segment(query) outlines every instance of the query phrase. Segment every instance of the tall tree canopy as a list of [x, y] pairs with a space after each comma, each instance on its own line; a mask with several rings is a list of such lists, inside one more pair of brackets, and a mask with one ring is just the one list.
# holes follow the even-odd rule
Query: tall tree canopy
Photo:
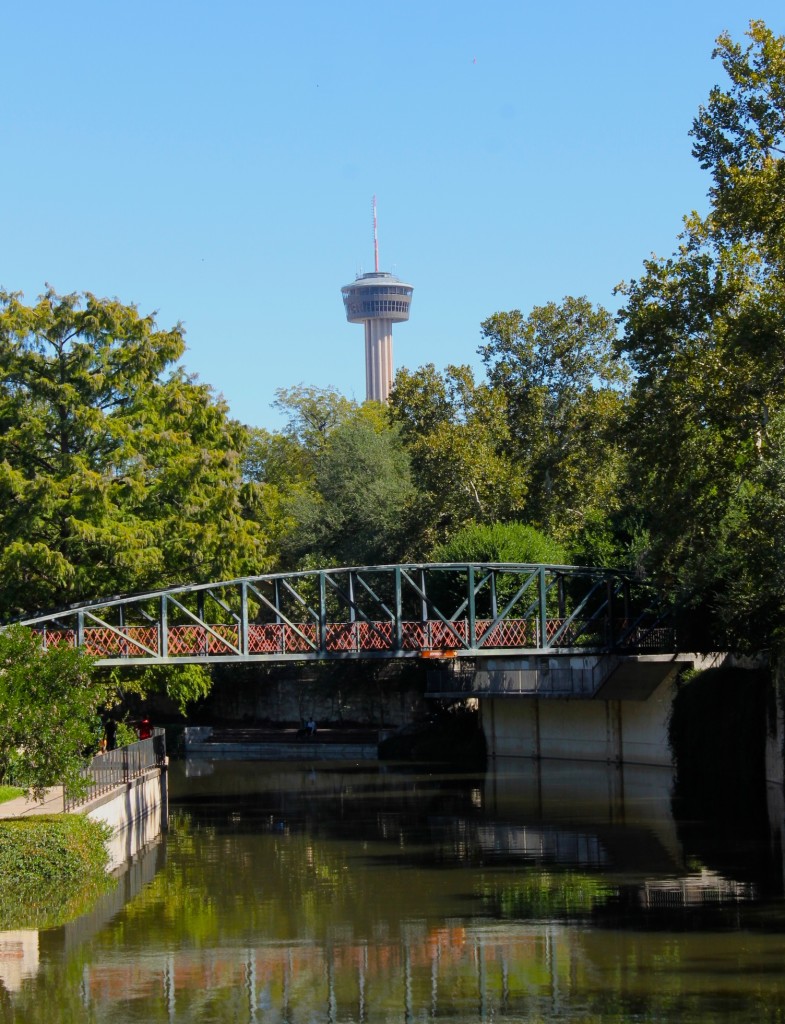
[[268, 529], [276, 544], [283, 569], [326, 564], [364, 564], [396, 560], [406, 548], [413, 491], [409, 461], [397, 426], [391, 426], [381, 405], [371, 402], [360, 405], [343, 397], [334, 389], [299, 386], [277, 391], [276, 407], [288, 417], [281, 432], [252, 430], [244, 461], [245, 473], [262, 488], [263, 502], [269, 513]]
[[769, 263], [783, 265], [785, 251], [785, 37], [775, 35], [761, 20], [752, 20], [748, 33], [749, 45], [738, 44], [725, 32], [718, 38], [713, 57], [720, 59], [729, 84], [712, 88], [707, 106], [701, 108], [690, 132], [694, 139], [693, 153], [711, 174], [713, 183], [709, 193], [712, 203], [708, 224], [714, 236], [730, 241], [753, 242]]
[[[721, 35], [716, 50], [731, 84], [715, 88], [693, 124], [694, 153], [712, 176], [711, 207], [706, 217], [688, 216], [678, 249], [671, 257], [646, 261], [642, 277], [626, 286], [623, 347], [637, 372], [627, 430], [630, 441], [631, 492], [648, 523], [653, 541], [650, 566], [719, 612], [731, 642], [749, 634], [756, 579], [759, 596], [771, 583], [771, 552], [762, 544], [749, 546], [740, 527], [755, 506], [772, 514], [782, 482], [778, 469], [781, 432], [771, 430], [785, 404], [785, 37], [776, 37], [760, 22], [752, 22], [746, 48]], [[751, 565], [756, 549], [763, 560]]]
[[245, 430], [228, 418], [225, 405], [175, 364], [184, 351], [183, 329], [158, 330], [152, 316], [141, 316], [135, 307], [87, 294], [58, 295], [50, 288], [32, 305], [25, 305], [20, 295], [0, 291], [0, 616], [5, 617], [103, 595], [184, 580], [202, 580], [265, 568], [265, 538], [251, 517], [256, 498], [253, 484], [242, 484], [240, 457]]
[[398, 428], [411, 458], [413, 475], [418, 490], [415, 519], [417, 527], [411, 541], [416, 554], [421, 558], [429, 548], [469, 522], [487, 523], [510, 517], [522, 508], [527, 484], [509, 452], [509, 436], [503, 395], [476, 381], [468, 366], [448, 366], [442, 374], [430, 363], [413, 372], [402, 370], [398, 372], [390, 399], [390, 416]]
[[587, 512], [597, 508], [607, 509], [617, 489], [622, 456], [615, 426], [625, 400], [629, 374], [627, 363], [614, 352], [617, 329], [613, 316], [601, 307], [595, 307], [585, 298], [567, 297], [560, 302], [534, 307], [527, 317], [517, 310], [496, 314], [483, 322], [481, 329], [485, 344], [480, 348], [491, 387], [503, 397], [510, 453], [526, 480], [528, 489], [524, 518], [556, 536], [568, 539], [581, 531]]

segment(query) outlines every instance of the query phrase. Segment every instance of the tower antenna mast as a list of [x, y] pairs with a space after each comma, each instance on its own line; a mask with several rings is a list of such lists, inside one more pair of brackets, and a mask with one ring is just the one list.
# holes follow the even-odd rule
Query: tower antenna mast
[[392, 336], [393, 324], [408, 322], [413, 290], [413, 286], [402, 281], [392, 274], [379, 271], [376, 194], [372, 200], [374, 253], [374, 271], [367, 273], [359, 274], [352, 283], [344, 286], [341, 290], [347, 320], [351, 323], [364, 325], [365, 338], [366, 400], [384, 403], [388, 401], [393, 379]]
[[374, 258], [374, 263], [375, 273], [379, 272], [378, 240], [377, 229], [377, 218], [376, 195], [374, 194], [372, 199], [373, 219]]

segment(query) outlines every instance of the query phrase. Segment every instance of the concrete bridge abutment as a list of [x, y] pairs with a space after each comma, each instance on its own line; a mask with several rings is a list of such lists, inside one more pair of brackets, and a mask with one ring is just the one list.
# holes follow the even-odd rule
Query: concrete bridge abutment
[[563, 697], [535, 697], [515, 698], [486, 696], [479, 698], [481, 721], [489, 756], [551, 758], [649, 765], [671, 767], [672, 756], [668, 741], [668, 723], [677, 670], [662, 682], [648, 700], [594, 699]]
[[479, 659], [473, 668], [465, 664], [443, 674], [440, 693], [429, 687], [430, 696], [477, 698], [489, 758], [520, 757], [566, 759], [672, 767], [673, 760], [668, 739], [668, 726], [678, 673], [695, 663], [695, 655], [675, 654], [637, 655], [586, 654], [566, 656], [544, 655]]

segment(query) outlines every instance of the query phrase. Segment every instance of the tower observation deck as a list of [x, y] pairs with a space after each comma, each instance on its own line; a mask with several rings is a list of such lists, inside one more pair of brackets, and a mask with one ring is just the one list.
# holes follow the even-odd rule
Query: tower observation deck
[[348, 323], [364, 324], [365, 334], [366, 399], [384, 403], [388, 400], [393, 378], [392, 335], [392, 324], [408, 320], [413, 288], [393, 275], [379, 270], [378, 247], [376, 229], [376, 196], [373, 204], [374, 218], [374, 248], [375, 272], [360, 275], [351, 283], [341, 289]]
[[392, 386], [393, 372], [392, 345], [392, 324], [408, 320], [413, 288], [388, 272], [374, 272], [361, 275], [352, 283], [341, 288], [347, 319], [351, 323], [364, 323], [365, 332], [366, 399], [386, 403]]

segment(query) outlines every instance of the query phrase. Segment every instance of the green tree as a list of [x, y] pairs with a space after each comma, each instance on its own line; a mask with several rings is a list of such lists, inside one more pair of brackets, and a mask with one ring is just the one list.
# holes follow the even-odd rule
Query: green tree
[[[470, 524], [455, 532], [444, 542], [435, 546], [430, 555], [430, 561], [456, 563], [541, 564], [562, 565], [568, 562], [567, 551], [563, 546], [534, 527], [520, 522]], [[447, 577], [431, 588], [433, 597], [441, 610], [458, 607], [464, 600], [466, 595], [466, 582]], [[503, 608], [520, 587], [526, 574], [513, 573], [500, 574], [493, 585], [499, 608]], [[491, 615], [490, 592], [486, 588], [477, 598], [478, 615]], [[529, 594], [523, 604], [528, 604], [533, 596]]]
[[[785, 179], [785, 39], [776, 37], [760, 22], [752, 22], [747, 49], [721, 35], [716, 51], [729, 77], [730, 88], [716, 87], [694, 122], [695, 153], [712, 175], [711, 208], [706, 217], [688, 216], [678, 249], [670, 258], [647, 260], [641, 279], [622, 287], [628, 299], [621, 315], [624, 326], [623, 346], [637, 374], [626, 428], [630, 452], [630, 495], [653, 538], [648, 565], [672, 586], [680, 585], [696, 604], [718, 611], [731, 641], [751, 635], [751, 614], [772, 583], [771, 560], [760, 546], [750, 545], [750, 508], [778, 501], [776, 473], [764, 464], [779, 443], [769, 435], [785, 402], [785, 221], [782, 216], [782, 183]], [[737, 579], [729, 569], [734, 564], [742, 573]]]
[[515, 515], [524, 505], [527, 484], [515, 461], [509, 457], [509, 437], [503, 395], [483, 383], [476, 383], [469, 366], [448, 366], [442, 374], [430, 363], [414, 372], [398, 371], [390, 400], [390, 416], [399, 429], [411, 459], [413, 476], [418, 492], [415, 518], [417, 528], [411, 546], [421, 554], [467, 523], [476, 522], [488, 523]]
[[315, 458], [323, 450], [332, 431], [356, 412], [358, 404], [344, 397], [336, 388], [319, 388], [302, 385], [285, 389], [277, 389], [274, 407], [287, 416], [287, 422], [283, 431], [283, 436], [296, 442], [304, 452]]
[[749, 44], [745, 47], [724, 33], [719, 36], [713, 56], [720, 59], [728, 80], [727, 87], [714, 86], [707, 105], [701, 107], [690, 134], [695, 138], [693, 152], [704, 168], [711, 172], [713, 183], [709, 193], [713, 205], [707, 222], [714, 237], [730, 241], [753, 242], [769, 264], [781, 266], [785, 257], [785, 234], [783, 230], [783, 210], [785, 206], [785, 37], [775, 35], [761, 20], [752, 20], [748, 32]]
[[245, 445], [245, 429], [228, 418], [225, 404], [175, 365], [184, 350], [182, 327], [158, 331], [151, 316], [141, 316], [135, 307], [89, 294], [59, 296], [51, 288], [30, 307], [18, 295], [0, 291], [0, 616], [6, 617], [115, 592], [264, 570], [267, 560], [264, 535], [252, 516], [259, 497], [255, 484], [242, 481], [240, 455]]
[[480, 349], [491, 388], [502, 395], [509, 435], [509, 453], [528, 483], [527, 499], [522, 510], [527, 521], [567, 540], [580, 531], [588, 511], [602, 509], [608, 512], [616, 496], [624, 456], [615, 428], [625, 401], [629, 377], [627, 362], [614, 351], [617, 330], [614, 318], [605, 308], [592, 306], [586, 298], [567, 297], [560, 302], [534, 308], [527, 317], [517, 310], [494, 314], [480, 326], [485, 343]]
[[761, 22], [752, 22], [746, 48], [722, 35], [713, 54], [721, 59], [731, 84], [714, 88], [692, 127], [695, 154], [711, 175], [709, 214], [687, 216], [679, 247], [669, 258], [647, 260], [642, 278], [621, 287], [627, 298], [620, 316], [625, 330], [622, 345], [637, 373], [625, 428], [629, 452], [628, 497], [652, 538], [647, 563], [669, 589], [702, 610], [713, 643], [765, 645], [777, 630], [779, 562], [776, 540], [765, 532], [779, 527], [781, 418], [785, 403], [785, 223], [782, 216], [785, 174], [785, 37], [776, 37]]
[[[741, 245], [707, 251], [700, 240], [687, 236], [679, 252], [672, 258], [646, 261], [644, 277], [626, 286], [627, 302], [621, 314], [625, 327], [624, 345], [637, 373], [626, 426], [629, 441], [631, 490], [655, 538], [655, 560], [667, 572], [691, 562], [696, 567], [713, 544], [715, 531], [733, 492], [757, 460], [769, 413], [784, 397], [781, 368], [785, 337], [772, 321], [771, 287], [757, 276], [758, 259]], [[774, 346], [782, 349], [778, 364], [770, 359]]]
[[727, 639], [737, 647], [755, 651], [785, 644], [785, 406], [772, 415], [761, 450], [760, 460], [730, 497], [727, 508], [716, 533], [715, 542], [707, 556], [707, 576], [712, 580], [717, 617]]
[[374, 564], [395, 561], [402, 555], [406, 540], [410, 508], [414, 496], [408, 457], [401, 443], [398, 429], [389, 425], [381, 407], [368, 403], [344, 419], [327, 434], [315, 461], [313, 488], [307, 491], [298, 490], [287, 506], [296, 524], [289, 539], [290, 556], [298, 564], [320, 562], [355, 565]]
[[15, 625], [0, 632], [0, 719], [4, 723], [0, 733], [0, 781], [15, 781], [39, 796], [45, 788], [63, 783], [72, 786], [78, 783], [85, 752], [96, 747], [101, 734], [101, 725], [98, 712], [111, 698], [111, 687], [92, 671], [91, 659], [78, 650], [61, 644], [43, 651], [39, 638], [30, 630]]
[[568, 557], [566, 549], [560, 544], [532, 526], [518, 522], [486, 524], [472, 524], [458, 531], [443, 543], [436, 546], [431, 553], [434, 562], [459, 562], [519, 563], [563, 565], [567, 563]]
[[408, 455], [402, 446], [399, 427], [390, 425], [383, 406], [371, 402], [360, 405], [343, 397], [336, 389], [300, 386], [278, 390], [275, 406], [288, 417], [283, 429], [277, 432], [251, 430], [243, 461], [245, 476], [261, 487], [261, 507], [266, 510], [265, 531], [275, 540], [282, 568], [299, 568], [335, 564], [365, 564], [396, 560], [405, 550], [413, 491]]
[[357, 413], [358, 406], [331, 388], [323, 389], [301, 385], [286, 389], [277, 389], [274, 407], [287, 416], [285, 426], [278, 432], [253, 427], [247, 431], [242, 458], [243, 477], [255, 486], [257, 497], [255, 516], [277, 558], [276, 567], [291, 568], [297, 565], [310, 543], [305, 537], [306, 528], [302, 524], [319, 520], [313, 509], [320, 503], [317, 478], [331, 432]]

